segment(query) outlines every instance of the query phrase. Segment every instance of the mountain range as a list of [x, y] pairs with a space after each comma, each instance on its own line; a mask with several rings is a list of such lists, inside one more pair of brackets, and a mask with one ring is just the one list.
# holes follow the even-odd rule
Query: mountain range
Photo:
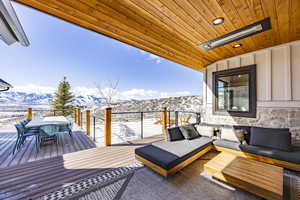
[[[38, 93], [15, 92], [14, 92], [4, 92], [0, 93], [0, 104], [8, 104], [29, 105], [50, 105], [53, 99], [53, 94], [49, 93], [38, 94]], [[75, 105], [90, 105], [103, 103], [104, 99], [100, 97], [92, 96], [94, 95], [89, 95], [85, 96], [76, 96], [74, 102]]]

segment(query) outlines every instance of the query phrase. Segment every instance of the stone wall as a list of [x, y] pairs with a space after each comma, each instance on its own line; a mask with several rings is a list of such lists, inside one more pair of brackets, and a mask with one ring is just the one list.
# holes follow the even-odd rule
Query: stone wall
[[126, 112], [130, 111], [130, 112], [151, 111], [160, 111], [162, 107], [166, 107], [169, 109], [167, 110], [178, 111], [184, 111], [201, 112], [202, 108], [202, 97], [200, 96], [183, 96], [181, 97], [175, 97], [156, 99], [147, 100], [133, 101], [124, 102], [115, 104], [112, 106], [113, 110], [113, 112]]
[[204, 122], [216, 124], [239, 125], [246, 125], [262, 127], [275, 128], [290, 128], [292, 135], [292, 141], [295, 146], [300, 146], [300, 108], [275, 108], [257, 107], [257, 118], [246, 118], [222, 116], [212, 114], [212, 108], [209, 107], [202, 111], [202, 121]]

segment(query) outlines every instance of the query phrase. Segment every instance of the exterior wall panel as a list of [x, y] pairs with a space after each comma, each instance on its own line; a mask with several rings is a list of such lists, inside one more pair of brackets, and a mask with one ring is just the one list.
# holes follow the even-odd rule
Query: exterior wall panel
[[[203, 109], [202, 118], [203, 122], [215, 124], [242, 125], [247, 125], [277, 128], [289, 128], [292, 134], [292, 143], [297, 146], [300, 146], [300, 41], [297, 41], [285, 44], [238, 56], [217, 62], [217, 63], [207, 66], [206, 71], [207, 73], [205, 86], [206, 88], [207, 94], [206, 98], [207, 102]], [[257, 114], [256, 118], [251, 118], [227, 116], [214, 115], [212, 111], [212, 104], [213, 100], [212, 89], [212, 72], [224, 68], [221, 63], [227, 63], [228, 69], [256, 64], [257, 68]]]

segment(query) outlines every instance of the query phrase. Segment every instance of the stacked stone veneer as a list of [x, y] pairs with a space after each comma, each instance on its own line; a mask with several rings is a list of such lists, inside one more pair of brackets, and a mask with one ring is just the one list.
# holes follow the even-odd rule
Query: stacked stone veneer
[[300, 146], [300, 108], [271, 108], [257, 107], [257, 118], [245, 118], [225, 116], [213, 115], [212, 112], [212, 108], [208, 107], [205, 109], [203, 109], [202, 116], [202, 121], [204, 122], [217, 124], [240, 125], [246, 125], [262, 127], [275, 128], [289, 128], [292, 135], [292, 143], [297, 146]]

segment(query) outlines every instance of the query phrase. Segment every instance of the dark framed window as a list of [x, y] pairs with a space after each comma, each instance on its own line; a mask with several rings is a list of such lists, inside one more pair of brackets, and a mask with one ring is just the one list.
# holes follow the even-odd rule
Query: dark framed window
[[238, 117], [244, 117], [255, 118], [256, 116], [256, 65], [252, 65], [244, 67], [216, 72], [213, 73], [213, 95], [214, 93], [213, 110], [214, 114], [219, 115], [228, 115]]

